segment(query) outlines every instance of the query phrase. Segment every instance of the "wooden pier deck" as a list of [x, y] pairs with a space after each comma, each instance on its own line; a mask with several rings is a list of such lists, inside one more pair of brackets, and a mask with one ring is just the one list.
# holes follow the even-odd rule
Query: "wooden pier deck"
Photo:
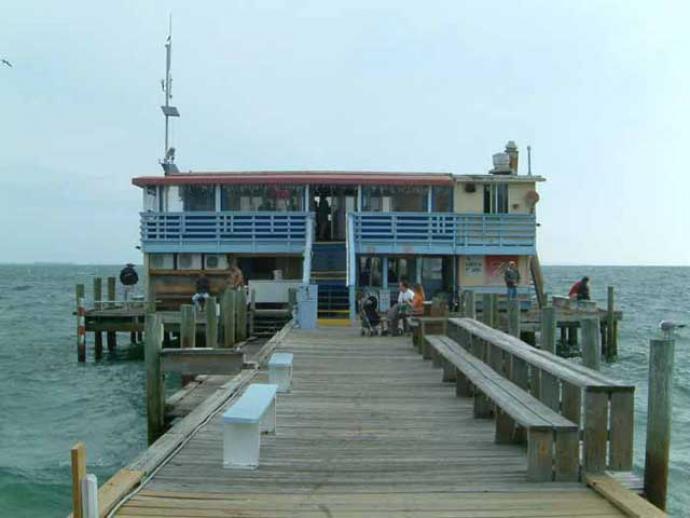
[[[360, 517], [406, 516], [443, 517], [612, 517], [625, 515], [597, 493], [578, 482], [527, 482], [526, 477], [526, 453], [519, 445], [495, 445], [493, 420], [473, 418], [471, 398], [456, 398], [454, 384], [441, 383], [441, 372], [414, 352], [409, 337], [360, 337], [357, 328], [331, 328], [312, 331], [291, 330], [277, 346], [296, 355], [292, 392], [278, 395], [277, 434], [262, 437], [261, 464], [257, 470], [231, 470], [222, 468], [222, 445], [220, 413], [210, 420], [119, 509], [116, 516], [203, 517], [251, 516]], [[263, 381], [265, 374], [259, 371], [253, 381]]]

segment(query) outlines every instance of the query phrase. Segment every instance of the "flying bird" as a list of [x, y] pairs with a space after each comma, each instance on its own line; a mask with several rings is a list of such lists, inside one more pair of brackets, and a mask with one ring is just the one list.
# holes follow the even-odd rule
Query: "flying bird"
[[0, 62], [8, 67], [12, 68], [13, 67], [11, 63], [6, 59], [4, 59], [4, 58], [0, 60]]

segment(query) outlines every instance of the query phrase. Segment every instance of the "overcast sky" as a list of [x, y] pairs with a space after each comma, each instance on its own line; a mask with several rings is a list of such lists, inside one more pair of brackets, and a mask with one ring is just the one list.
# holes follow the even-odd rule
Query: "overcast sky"
[[163, 119], [160, 110], [168, 11], [173, 13], [173, 95], [182, 115], [173, 133], [182, 170], [316, 169], [487, 172], [491, 156], [511, 138], [519, 144], [525, 169], [527, 144], [533, 146], [533, 170], [546, 177], [538, 207], [540, 256], [547, 264], [689, 264], [690, 126], [689, 95], [690, 1], [629, 1], [312, 1], [124, 2], [4, 0], [0, 8], [0, 56], [12, 61], [13, 68], [0, 67], [0, 262], [57, 261], [117, 263], [141, 258], [137, 249], [141, 191], [129, 183], [132, 176], [161, 173], [156, 161], [162, 155]]

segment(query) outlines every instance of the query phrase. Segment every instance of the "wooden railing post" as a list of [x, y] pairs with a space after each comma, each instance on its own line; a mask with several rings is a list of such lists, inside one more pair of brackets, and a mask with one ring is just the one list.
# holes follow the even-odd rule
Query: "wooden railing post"
[[146, 383], [147, 399], [148, 443], [152, 444], [163, 432], [164, 426], [165, 391], [160, 357], [163, 328], [161, 315], [154, 313], [146, 315], [145, 328], [145, 358], [147, 377]]
[[194, 348], [196, 345], [196, 328], [195, 309], [193, 305], [185, 304], [180, 306], [180, 348]]
[[72, 489], [72, 498], [73, 518], [83, 518], [82, 507], [82, 490], [81, 481], [86, 475], [86, 450], [85, 446], [82, 442], [78, 442], [71, 448], [71, 467]]
[[471, 290], [465, 290], [464, 311], [464, 316], [468, 318], [476, 319], [476, 299], [475, 292]]
[[599, 327], [600, 323], [598, 317], [583, 318], [580, 322], [581, 327], [582, 361], [585, 366], [596, 370], [600, 369], [601, 354], [600, 333]]
[[649, 501], [664, 511], [666, 507], [671, 426], [672, 394], [672, 382], [673, 374], [675, 341], [671, 339], [652, 339], [650, 343], [648, 407], [646, 449], [645, 454], [644, 487], [645, 493]]
[[205, 306], [206, 318], [205, 334], [206, 340], [205, 338], [206, 347], [215, 348], [218, 344], [218, 308], [217, 299], [214, 297], [209, 297], [206, 302]]
[[556, 355], [556, 308], [553, 306], [544, 306], [541, 311], [541, 349]]
[[230, 347], [234, 346], [236, 333], [235, 310], [235, 290], [228, 288], [223, 293], [221, 300], [221, 312], [223, 331], [223, 347]]
[[482, 322], [491, 328], [495, 327], [495, 294], [482, 294]]
[[508, 329], [509, 334], [515, 337], [520, 338], [520, 314], [521, 310], [520, 305], [520, 301], [516, 298], [508, 298], [507, 301]]
[[246, 291], [244, 287], [240, 287], [237, 291], [236, 298], [237, 313], [236, 332], [236, 337], [238, 342], [245, 341], [247, 338], [247, 302]]
[[[115, 301], [116, 297], [116, 277], [108, 277], [107, 282], [107, 298], [109, 302], [105, 307], [112, 308], [115, 304], [111, 301]], [[108, 331], [106, 334], [107, 344], [108, 350], [112, 352], [116, 349], [117, 343], [117, 335], [115, 331]]]

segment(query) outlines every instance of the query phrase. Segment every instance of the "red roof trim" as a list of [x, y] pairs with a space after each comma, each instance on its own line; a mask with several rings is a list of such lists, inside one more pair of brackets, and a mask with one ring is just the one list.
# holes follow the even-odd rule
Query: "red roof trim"
[[133, 184], [140, 187], [162, 185], [234, 184], [303, 184], [366, 185], [453, 185], [453, 180], [451, 174], [446, 174], [376, 173], [297, 173], [293, 174], [277, 173], [239, 173], [235, 174], [185, 174], [165, 176], [145, 177], [137, 177], [132, 179]]

